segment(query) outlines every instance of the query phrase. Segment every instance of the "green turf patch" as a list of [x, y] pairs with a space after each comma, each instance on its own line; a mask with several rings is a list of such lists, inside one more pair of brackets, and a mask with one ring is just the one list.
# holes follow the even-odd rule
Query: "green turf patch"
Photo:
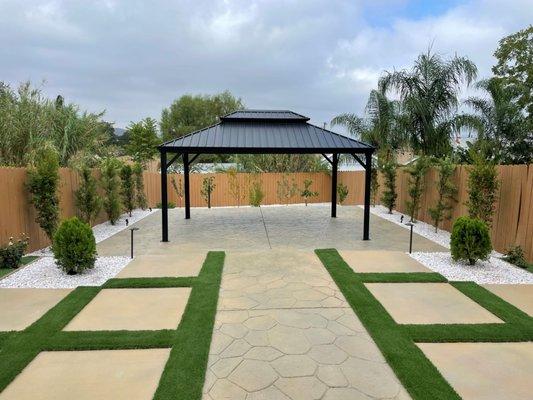
[[374, 340], [389, 364], [413, 399], [461, 399], [458, 395], [424, 354], [416, 345], [405, 331], [400, 328], [380, 303], [365, 286], [358, 276], [344, 261], [335, 249], [316, 250], [316, 253], [356, 314]]
[[16, 271], [16, 269], [6, 268], [0, 268], [0, 278], [14, 271]]
[[[34, 261], [40, 257], [36, 256], [23, 256], [21, 260], [21, 266], [27, 265], [28, 264]], [[0, 278], [13, 272], [17, 271], [19, 269], [7, 268], [0, 268]]]
[[23, 256], [21, 260], [21, 264], [23, 265], [26, 265], [38, 259], [40, 257], [36, 256], [32, 256], [28, 255], [29, 256]]
[[[155, 396], [159, 399], [200, 399], [202, 392], [216, 310], [225, 254], [221, 252], [209, 252], [198, 277], [172, 278], [142, 278], [112, 279], [100, 287], [79, 287], [73, 291], [32, 325], [20, 332], [0, 332], [0, 392], [42, 351], [106, 350], [123, 349], [172, 348]], [[104, 288], [163, 288], [166, 287], [193, 287], [180, 324], [176, 330], [136, 331], [82, 331], [70, 332], [61, 330]]]
[[355, 273], [359, 281], [366, 283], [423, 283], [448, 282], [445, 277], [438, 273], [412, 272], [414, 273]]
[[172, 348], [169, 359], [166, 365], [154, 398], [155, 400], [180, 399], [198, 399], [202, 398], [202, 393], [217, 305], [223, 265], [225, 256], [224, 252], [209, 252], [192, 291]]

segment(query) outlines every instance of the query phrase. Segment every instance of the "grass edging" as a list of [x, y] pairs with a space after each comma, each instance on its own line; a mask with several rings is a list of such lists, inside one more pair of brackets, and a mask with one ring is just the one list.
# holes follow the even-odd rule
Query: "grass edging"
[[360, 281], [366, 283], [431, 283], [448, 282], [445, 277], [438, 273], [415, 272], [405, 273], [398, 272], [398, 273], [356, 273], [355, 274]]

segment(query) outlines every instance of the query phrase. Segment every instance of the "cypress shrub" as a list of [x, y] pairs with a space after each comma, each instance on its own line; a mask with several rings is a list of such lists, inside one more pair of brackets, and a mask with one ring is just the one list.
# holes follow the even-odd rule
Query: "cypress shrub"
[[96, 259], [96, 246], [94, 234], [90, 226], [76, 217], [62, 221], [62, 223], [55, 233], [52, 248], [53, 254], [59, 267], [68, 274], [77, 274], [94, 267]]
[[463, 260], [468, 261], [469, 265], [474, 265], [478, 259], [485, 260], [489, 258], [492, 248], [488, 227], [486, 223], [480, 219], [463, 216], [457, 219], [453, 226], [451, 237], [451, 253], [454, 261]]

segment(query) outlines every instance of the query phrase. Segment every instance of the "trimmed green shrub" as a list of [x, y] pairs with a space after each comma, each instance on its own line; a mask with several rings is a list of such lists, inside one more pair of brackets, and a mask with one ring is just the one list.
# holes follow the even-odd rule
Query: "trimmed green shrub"
[[81, 181], [79, 188], [75, 193], [75, 203], [81, 219], [85, 222], [91, 225], [92, 223], [99, 213], [102, 207], [102, 200], [97, 191], [97, 185], [96, 180], [92, 174], [92, 170], [85, 166], [79, 170]]
[[59, 182], [59, 155], [53, 146], [45, 144], [36, 151], [34, 162], [28, 170], [28, 179], [27, 186], [31, 196], [31, 202], [34, 206], [37, 212], [36, 221], [46, 234], [51, 241], [55, 231], [59, 222], [59, 199], [57, 194]]
[[438, 199], [435, 207], [430, 207], [428, 211], [433, 221], [434, 228], [437, 233], [440, 222], [444, 220], [449, 220], [451, 217], [452, 206], [451, 202], [454, 201], [458, 190], [452, 180], [455, 169], [455, 164], [448, 158], [437, 161], [437, 169], [439, 173], [439, 179], [436, 184], [438, 192]]
[[479, 219], [464, 216], [457, 219], [453, 226], [451, 237], [451, 253], [454, 261], [463, 260], [468, 261], [469, 265], [474, 265], [478, 259], [484, 260], [488, 259], [492, 249], [488, 226], [485, 222]]
[[63, 221], [55, 233], [53, 242], [52, 249], [56, 262], [61, 269], [69, 274], [74, 274], [81, 273], [87, 269], [93, 268], [95, 263], [97, 254], [94, 234], [90, 226], [76, 217], [74, 217]]
[[24, 253], [27, 247], [29, 242], [29, 238], [23, 234], [19, 240], [15, 241], [11, 236], [8, 243], [6, 246], [0, 247], [0, 268], [9, 268], [13, 269], [17, 268], [21, 265], [21, 261]]
[[476, 156], [473, 165], [469, 170], [468, 185], [468, 189], [469, 199], [466, 204], [468, 208], [469, 217], [478, 218], [482, 220], [489, 226], [491, 226], [499, 183], [498, 177], [495, 164], [487, 160], [481, 156]]
[[131, 166], [126, 163], [122, 168], [120, 174], [121, 179], [122, 183], [122, 189], [121, 193], [122, 197], [122, 201], [125, 211], [129, 214], [130, 218], [135, 205], [135, 191], [133, 177], [133, 170]]
[[202, 198], [205, 200], [209, 209], [211, 208], [211, 195], [214, 190], [216, 186], [214, 182], [214, 178], [212, 175], [211, 177], [207, 177], [203, 179], [201, 193]]
[[310, 190], [310, 186], [312, 185], [313, 181], [309, 179], [305, 179], [307, 180], [304, 180], [304, 188], [300, 191], [300, 195], [304, 200], [306, 206], [307, 206], [310, 199], [310, 198], [318, 196], [319, 193], [315, 191]]
[[526, 269], [530, 266], [525, 258], [524, 252], [521, 246], [511, 246], [510, 248], [502, 259], [518, 267]]
[[135, 191], [135, 204], [144, 211], [148, 207], [147, 202], [146, 196], [144, 188], [144, 179], [143, 172], [144, 172], [142, 164], [138, 163], [135, 163], [132, 170], [133, 170]]
[[104, 192], [103, 207], [111, 224], [114, 225], [120, 217], [122, 212], [121, 197], [121, 180], [119, 175], [122, 164], [117, 158], [107, 158], [102, 162], [101, 169], [101, 185]]
[[341, 204], [345, 201], [349, 193], [348, 186], [342, 183], [339, 183], [336, 188], [338, 197], [338, 202]]

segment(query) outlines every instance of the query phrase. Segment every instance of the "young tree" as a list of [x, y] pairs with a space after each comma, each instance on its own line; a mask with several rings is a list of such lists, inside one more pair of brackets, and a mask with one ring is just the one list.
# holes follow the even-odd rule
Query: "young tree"
[[280, 203], [281, 204], [286, 203], [284, 204], [288, 205], [291, 198], [296, 194], [298, 190], [297, 185], [293, 177], [290, 183], [289, 180], [289, 174], [283, 174], [281, 181], [277, 181], [277, 197]]
[[304, 180], [304, 185], [303, 189], [300, 190], [300, 196], [304, 199], [305, 205], [306, 206], [307, 206], [309, 201], [312, 197], [316, 197], [319, 193], [316, 191], [312, 191], [310, 188], [313, 182], [313, 181], [309, 179], [305, 179], [307, 180]]
[[376, 206], [377, 198], [379, 190], [379, 188], [378, 171], [377, 166], [373, 166], [371, 172], [371, 202], [374, 207]]
[[433, 224], [435, 227], [435, 232], [438, 232], [439, 224], [444, 220], [449, 220], [451, 217], [452, 204], [450, 203], [454, 200], [458, 190], [452, 180], [455, 170], [455, 165], [449, 157], [438, 161], [436, 167], [439, 174], [439, 179], [436, 184], [438, 193], [438, 197], [436, 205], [433, 207], [429, 208], [428, 212], [433, 220]]
[[132, 170], [134, 179], [135, 195], [135, 204], [144, 211], [148, 206], [146, 196], [144, 188], [144, 178], [143, 174], [144, 170], [142, 164], [137, 161], [133, 166]]
[[260, 207], [261, 204], [265, 195], [262, 184], [261, 178], [259, 174], [253, 174], [250, 179], [249, 190], [249, 201], [251, 206], [256, 207]]
[[494, 207], [499, 186], [499, 182], [495, 164], [489, 161], [482, 155], [473, 155], [474, 159], [474, 164], [469, 168], [468, 187], [468, 192], [469, 198], [466, 204], [468, 208], [470, 218], [477, 218], [483, 221], [490, 227], [492, 223], [492, 217], [494, 213]]
[[120, 173], [122, 184], [122, 191], [121, 193], [122, 197], [122, 201], [125, 211], [128, 212], [130, 217], [132, 216], [132, 212], [134, 208], [135, 204], [135, 191], [133, 177], [133, 171], [131, 165], [125, 164], [122, 168]]
[[410, 176], [408, 192], [410, 199], [406, 201], [406, 207], [410, 218], [410, 222], [416, 222], [417, 215], [420, 207], [420, 199], [424, 189], [424, 180], [426, 173], [430, 166], [430, 161], [428, 157], [421, 156], [412, 164], [406, 170]]
[[173, 176], [171, 180], [172, 185], [175, 191], [178, 198], [178, 207], [182, 207], [182, 203], [184, 195], [183, 188], [182, 180], [180, 176], [177, 183], [176, 180]]
[[114, 225], [119, 218], [122, 212], [121, 197], [121, 182], [120, 173], [122, 165], [118, 159], [114, 158], [107, 158], [103, 160], [100, 168], [101, 174], [101, 186], [104, 192], [103, 207], [111, 224]]
[[238, 207], [241, 205], [242, 200], [244, 200], [245, 194], [240, 181], [238, 174], [237, 169], [233, 168], [229, 168], [226, 172], [228, 176], [230, 193], [236, 202]]
[[396, 203], [397, 196], [396, 187], [396, 170], [397, 166], [395, 160], [388, 160], [386, 161], [380, 161], [380, 170], [383, 175], [384, 179], [384, 184], [385, 188], [382, 193], [381, 200], [382, 204], [387, 208], [391, 215], [393, 210]]
[[342, 205], [343, 203], [346, 199], [349, 193], [348, 186], [342, 183], [338, 183], [337, 186], [336, 190], [338, 195], [338, 202]]
[[203, 179], [201, 193], [201, 195], [206, 202], [208, 206], [209, 210], [211, 207], [211, 196], [216, 186], [214, 182], [214, 178], [212, 175], [211, 177], [207, 177]]
[[129, 133], [129, 142], [126, 147], [127, 154], [131, 156], [134, 162], [139, 163], [143, 166], [157, 154], [157, 146], [160, 142], [157, 132], [157, 122], [151, 118], [145, 118], [139, 122], [130, 124], [127, 129]]
[[79, 174], [81, 181], [79, 188], [75, 193], [75, 203], [82, 221], [92, 226], [92, 224], [102, 208], [102, 200], [97, 191], [97, 183], [92, 173], [91, 169], [85, 166], [79, 170]]
[[49, 143], [45, 143], [41, 148], [37, 149], [33, 163], [28, 170], [28, 189], [31, 195], [31, 202], [35, 207], [37, 214], [36, 221], [46, 234], [51, 242], [59, 222], [59, 200], [58, 196], [59, 174], [59, 156], [54, 146]]

